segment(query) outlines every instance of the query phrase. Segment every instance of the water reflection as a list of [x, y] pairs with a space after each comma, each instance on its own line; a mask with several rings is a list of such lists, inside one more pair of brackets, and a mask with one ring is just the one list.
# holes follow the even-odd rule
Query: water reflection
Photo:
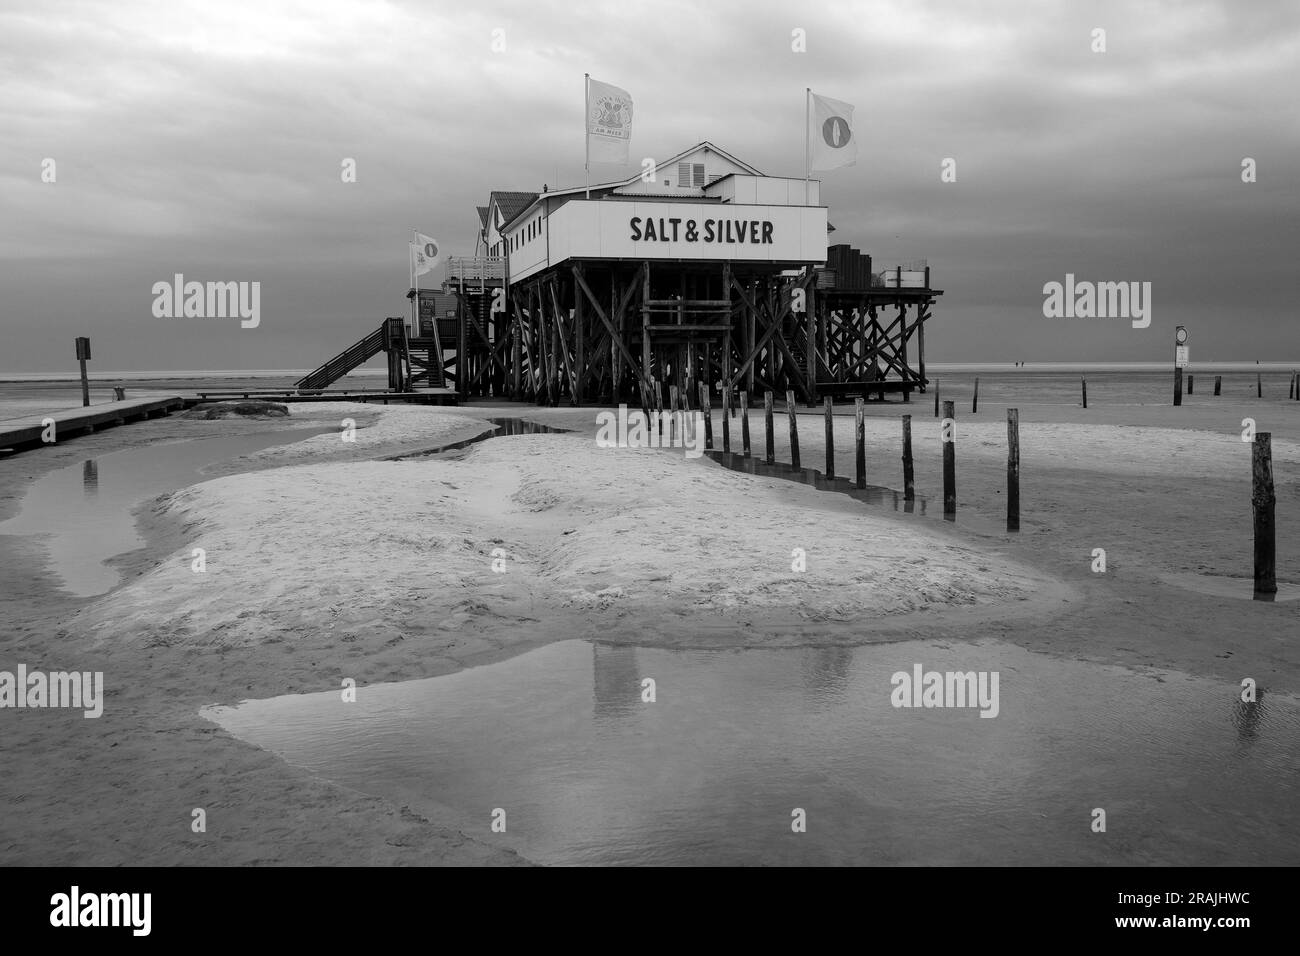
[[635, 648], [627, 645], [606, 645], [592, 643], [593, 678], [592, 683], [594, 716], [598, 721], [629, 716], [637, 706], [641, 706], [642, 680], [644, 675], [639, 672]]
[[927, 497], [920, 495], [911, 500], [905, 499], [902, 493], [889, 487], [869, 484], [864, 488], [858, 488], [855, 480], [840, 476], [829, 478], [816, 469], [801, 467], [797, 469], [790, 464], [779, 462], [768, 464], [762, 458], [715, 450], [705, 450], [706, 455], [728, 469], [756, 476], [778, 478], [810, 486], [818, 490], [841, 493], [870, 505], [891, 506], [894, 511], [909, 514], [918, 513], [923, 516], [927, 514]]
[[390, 457], [384, 460], [398, 461], [442, 455], [463, 449], [491, 438], [516, 435], [567, 433], [571, 430], [546, 425], [518, 418], [505, 418], [495, 417], [486, 419], [493, 427], [469, 438], [422, 450], [406, 452]]
[[841, 646], [810, 648], [801, 658], [801, 673], [808, 703], [817, 707], [829, 706], [837, 702], [844, 694], [849, 684], [853, 657], [853, 648]]
[[81, 598], [105, 593], [119, 583], [119, 572], [106, 561], [146, 544], [136, 529], [133, 507], [151, 496], [162, 494], [202, 480], [204, 466], [315, 435], [333, 432], [332, 428], [320, 427], [157, 443], [113, 452], [46, 473], [31, 484], [15, 516], [0, 524], [0, 535], [37, 535], [59, 587]]
[[[484, 807], [511, 807], [508, 844], [536, 862], [567, 864], [780, 864], [1199, 865], [1300, 863], [1300, 825], [1293, 808], [1300, 777], [1300, 710], [1288, 698], [1231, 712], [1222, 682], [1166, 673], [1165, 683], [1123, 669], [1048, 657], [1011, 645], [914, 642], [842, 647], [709, 651], [601, 646], [570, 639], [504, 661], [432, 679], [371, 686], [354, 704], [340, 709], [335, 691], [205, 709], [204, 714], [238, 736], [343, 785], [413, 806], [451, 808], [469, 835], [488, 830]], [[905, 709], [891, 706], [892, 674], [918, 664], [939, 671], [998, 671], [1001, 675], [999, 715], [985, 720], [972, 708]], [[1078, 814], [1098, 792], [1124, 811], [1124, 840], [1098, 840]], [[798, 840], [790, 840], [790, 809], [799, 805], [817, 822]], [[639, 680], [650, 675], [657, 681], [657, 703], [640, 703]]]

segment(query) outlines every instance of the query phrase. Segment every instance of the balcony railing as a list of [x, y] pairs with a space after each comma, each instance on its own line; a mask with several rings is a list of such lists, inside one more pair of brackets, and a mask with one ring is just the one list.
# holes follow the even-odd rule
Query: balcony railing
[[454, 283], [504, 281], [505, 267], [504, 257], [449, 257], [447, 261], [447, 280]]

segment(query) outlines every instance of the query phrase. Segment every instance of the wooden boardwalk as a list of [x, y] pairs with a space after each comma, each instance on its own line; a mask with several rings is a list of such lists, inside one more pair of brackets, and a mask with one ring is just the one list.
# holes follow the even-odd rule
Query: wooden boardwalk
[[[59, 443], [69, 438], [128, 423], [167, 415], [184, 407], [184, 400], [178, 396], [161, 397], [124, 400], [71, 409], [0, 423], [0, 452], [26, 451], [44, 444]], [[53, 425], [53, 443], [43, 440], [52, 419]]]
[[252, 389], [199, 392], [196, 397], [188, 397], [183, 400], [187, 409], [199, 404], [240, 400], [257, 400], [283, 403], [304, 402], [329, 402], [333, 401], [398, 403], [440, 405], [457, 405], [457, 394], [453, 388], [433, 388], [406, 392], [383, 390], [357, 390], [325, 391], [292, 389], [285, 390]]

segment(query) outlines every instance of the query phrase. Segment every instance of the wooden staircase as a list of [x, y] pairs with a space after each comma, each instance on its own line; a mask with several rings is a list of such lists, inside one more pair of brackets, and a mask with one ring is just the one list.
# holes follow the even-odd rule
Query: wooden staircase
[[380, 353], [387, 352], [389, 359], [389, 388], [394, 391], [405, 391], [420, 388], [444, 388], [445, 384], [437, 336], [427, 339], [409, 338], [404, 320], [390, 317], [381, 326], [294, 383], [294, 387], [300, 390], [323, 389]]

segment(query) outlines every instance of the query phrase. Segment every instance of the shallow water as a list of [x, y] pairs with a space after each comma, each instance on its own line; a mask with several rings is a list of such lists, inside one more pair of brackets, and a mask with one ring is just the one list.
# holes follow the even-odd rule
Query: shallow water
[[[1237, 684], [1058, 660], [995, 641], [974, 645], [921, 642], [829, 648], [717, 651], [650, 649], [567, 640], [498, 663], [432, 679], [360, 687], [356, 703], [343, 703], [338, 690], [206, 709], [203, 714], [232, 733], [341, 784], [453, 821], [470, 836], [511, 846], [536, 862], [555, 864], [1299, 864], [1300, 710], [1290, 698], [1241, 704]], [[999, 715], [989, 720], [973, 709], [905, 709], [891, 706], [892, 674], [924, 670], [999, 672]], [[1093, 808], [1107, 811], [1106, 833], [1092, 833]], [[506, 834], [489, 829], [496, 808], [506, 810]], [[792, 833], [793, 809], [806, 811], [807, 832]], [[656, 702], [642, 702], [643, 678], [655, 679]]]
[[31, 484], [14, 517], [0, 524], [0, 535], [40, 535], [49, 559], [49, 570], [59, 588], [80, 598], [98, 595], [109, 591], [121, 581], [119, 571], [104, 562], [143, 546], [132, 511], [140, 502], [203, 480], [203, 466], [337, 429], [310, 428], [161, 443], [109, 453], [46, 474]]
[[406, 452], [385, 459], [397, 461], [436, 456], [444, 456], [492, 438], [519, 435], [546, 434], [566, 434], [571, 430], [542, 424], [516, 417], [494, 417], [486, 419], [493, 427], [469, 438], [428, 449]]

